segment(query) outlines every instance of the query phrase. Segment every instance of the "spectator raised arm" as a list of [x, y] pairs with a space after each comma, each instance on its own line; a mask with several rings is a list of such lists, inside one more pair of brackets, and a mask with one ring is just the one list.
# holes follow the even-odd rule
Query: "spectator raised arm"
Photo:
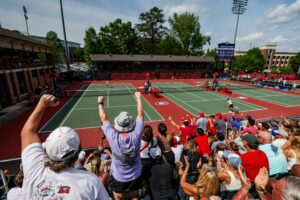
[[137, 119], [139, 119], [143, 120], [144, 118], [144, 111], [142, 103], [141, 94], [140, 92], [135, 92], [135, 95], [137, 103]]
[[104, 106], [104, 102], [105, 98], [103, 96], [99, 96], [98, 99], [99, 111], [99, 115], [101, 123], [104, 124], [109, 120], [107, 120], [107, 116]]
[[21, 137], [22, 151], [29, 145], [33, 143], [40, 143], [40, 139], [38, 135], [36, 133], [38, 127], [44, 114], [48, 107], [54, 107], [59, 105], [59, 101], [56, 101], [56, 98], [52, 95], [47, 94], [42, 96], [39, 102], [34, 110], [26, 122], [23, 128], [21, 133]]

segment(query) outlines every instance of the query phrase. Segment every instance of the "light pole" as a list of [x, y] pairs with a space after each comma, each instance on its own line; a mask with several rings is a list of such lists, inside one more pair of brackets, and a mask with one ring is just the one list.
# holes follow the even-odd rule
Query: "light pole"
[[66, 56], [65, 60], [66, 58], [66, 63], [68, 71], [70, 70], [69, 63], [69, 55], [67, 41], [65, 28], [64, 17], [63, 9], [62, 0], [60, 0], [61, 15], [63, 28], [64, 39], [65, 45], [65, 50]]
[[29, 32], [28, 25], [27, 20], [28, 22], [27, 10], [25, 6], [23, 6], [23, 9], [25, 21], [26, 24], [27, 34], [29, 37]]
[[239, 16], [243, 14], [246, 10], [247, 4], [248, 4], [248, 0], [233, 0], [233, 4], [232, 11], [233, 14], [237, 14], [237, 19], [235, 33], [234, 40], [234, 44], [236, 44], [236, 39], [238, 27], [239, 20]]

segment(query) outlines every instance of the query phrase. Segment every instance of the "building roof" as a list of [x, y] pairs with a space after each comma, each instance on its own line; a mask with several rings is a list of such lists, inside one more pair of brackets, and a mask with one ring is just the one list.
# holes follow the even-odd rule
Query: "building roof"
[[92, 61], [99, 62], [150, 62], [215, 62], [215, 60], [213, 57], [193, 56], [183, 56], [163, 55], [122, 55], [102, 54], [91, 54], [90, 56]]
[[[41, 42], [46, 42], [46, 37], [38, 36], [31, 35], [30, 37]], [[79, 43], [71, 41], [67, 41], [67, 43], [71, 45], [75, 45], [79, 46], [82, 44], [80, 43]], [[65, 41], [60, 39], [59, 38], [60, 42], [64, 43], [63, 42]]]
[[39, 52], [51, 53], [53, 48], [52, 46], [42, 42], [33, 39], [27, 36], [21, 34], [16, 31], [12, 31], [7, 29], [1, 28], [0, 29], [0, 41], [1, 39], [0, 46], [2, 48], [6, 48], [22, 50], [28, 51]]
[[294, 52], [275, 52], [275, 55], [279, 54], [290, 55], [295, 55], [298, 53]]

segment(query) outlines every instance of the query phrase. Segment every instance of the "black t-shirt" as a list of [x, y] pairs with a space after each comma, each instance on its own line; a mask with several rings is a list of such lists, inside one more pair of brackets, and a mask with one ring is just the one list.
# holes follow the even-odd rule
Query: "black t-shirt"
[[196, 152], [191, 152], [185, 149], [183, 149], [180, 159], [180, 162], [182, 162], [184, 166], [184, 170], [185, 168], [185, 163], [184, 156], [188, 156], [189, 158], [190, 166], [188, 174], [189, 173], [194, 173], [198, 172], [197, 165], [197, 164], [201, 158], [201, 156], [199, 152], [198, 151]]
[[149, 183], [150, 185], [150, 194], [152, 198], [152, 199], [157, 200], [155, 199], [166, 200], [173, 200], [175, 196], [175, 192], [173, 184], [173, 172], [171, 167], [169, 163], [163, 162], [162, 163], [156, 164], [153, 165], [150, 171]]

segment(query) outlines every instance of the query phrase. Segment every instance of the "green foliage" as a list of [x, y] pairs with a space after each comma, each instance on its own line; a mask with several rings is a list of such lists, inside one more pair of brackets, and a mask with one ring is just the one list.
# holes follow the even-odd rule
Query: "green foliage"
[[109, 23], [109, 25], [100, 28], [99, 37], [100, 43], [102, 44], [101, 49], [102, 52], [106, 54], [110, 53], [115, 54], [134, 54], [138, 53], [140, 49], [139, 44], [139, 39], [137, 34], [135, 30], [132, 26], [131, 22], [129, 22], [123, 23], [121, 19], [117, 18], [114, 22]]
[[206, 54], [205, 52], [205, 56], [208, 56], [216, 58], [218, 54], [217, 49], [218, 48], [213, 48], [215, 49], [207, 49]]
[[91, 63], [90, 54], [95, 54], [100, 53], [100, 48], [101, 44], [99, 40], [95, 30], [93, 27], [89, 27], [86, 31], [85, 33], [84, 42], [84, 58], [86, 62], [89, 67], [91, 66]]
[[175, 38], [175, 40], [179, 42], [183, 51], [182, 53], [186, 55], [203, 55], [203, 49], [202, 49], [205, 44], [209, 44], [211, 39], [209, 36], [202, 35], [200, 31], [201, 26], [200, 25], [199, 21], [199, 17], [194, 15], [194, 14], [186, 12], [186, 13], [178, 15], [177, 13], [174, 13], [173, 17], [169, 19], [169, 21], [171, 28], [171, 36]]
[[46, 40], [47, 44], [48, 44], [54, 47], [53, 54], [55, 64], [56, 63], [62, 63], [64, 60], [64, 55], [65, 53], [62, 45], [61, 44], [60, 40], [57, 35], [54, 31], [49, 31], [46, 36]]
[[84, 49], [82, 48], [78, 48], [74, 50], [74, 55], [76, 59], [76, 60], [80, 61], [84, 61], [85, 60], [84, 57]]
[[40, 59], [41, 63], [46, 63], [47, 61], [45, 53], [39, 53], [37, 54], [39, 61]]
[[291, 61], [291, 65], [290, 65], [293, 70], [294, 73], [298, 73], [298, 71], [300, 67], [300, 52], [298, 52], [295, 57], [293, 57]]
[[292, 67], [284, 66], [280, 66], [280, 68], [279, 69], [281, 74], [293, 74], [294, 72]]
[[174, 39], [174, 38], [169, 35], [167, 35], [166, 38], [162, 39], [160, 43], [159, 44], [160, 54], [163, 55], [181, 55], [182, 53], [182, 49], [180, 43]]
[[251, 49], [244, 55], [236, 59], [233, 63], [233, 67], [235, 71], [242, 70], [246, 71], [250, 73], [255, 71], [259, 72], [263, 70], [263, 68], [265, 61], [259, 48], [255, 48]]
[[144, 53], [149, 54], [158, 54], [159, 52], [159, 47], [158, 49], [159, 44], [165, 35], [167, 30], [164, 26], [165, 19], [164, 18], [163, 10], [156, 7], [152, 7], [148, 12], [142, 13], [141, 13], [139, 17], [140, 23], [135, 25], [139, 33], [142, 40], [143, 49]]

